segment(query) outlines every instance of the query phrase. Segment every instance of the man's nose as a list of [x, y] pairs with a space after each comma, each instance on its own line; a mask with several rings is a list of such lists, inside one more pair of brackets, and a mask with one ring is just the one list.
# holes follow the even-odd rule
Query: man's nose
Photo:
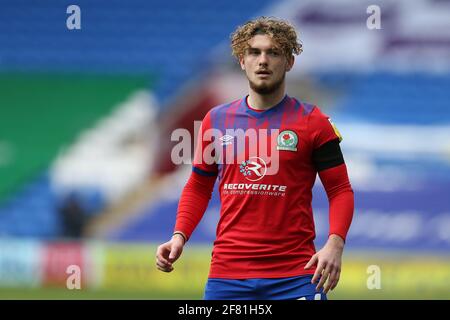
[[267, 65], [268, 63], [268, 58], [266, 53], [261, 53], [259, 57], [259, 62], [258, 60], [259, 65]]

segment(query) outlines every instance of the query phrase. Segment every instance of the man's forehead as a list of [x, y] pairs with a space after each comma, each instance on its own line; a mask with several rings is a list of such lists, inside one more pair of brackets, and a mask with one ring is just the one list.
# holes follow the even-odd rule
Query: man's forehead
[[256, 35], [248, 41], [248, 48], [265, 49], [279, 49], [280, 47], [278, 43], [268, 35]]

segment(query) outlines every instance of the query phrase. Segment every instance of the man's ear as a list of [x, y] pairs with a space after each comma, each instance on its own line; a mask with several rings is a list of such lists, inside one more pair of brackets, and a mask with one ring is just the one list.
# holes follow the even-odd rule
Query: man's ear
[[292, 68], [294, 64], [295, 60], [295, 59], [294, 55], [291, 55], [290, 58], [287, 59], [286, 70], [286, 72], [290, 71]]
[[239, 60], [240, 65], [242, 70], [245, 70], [244, 58], [242, 57], [240, 57]]

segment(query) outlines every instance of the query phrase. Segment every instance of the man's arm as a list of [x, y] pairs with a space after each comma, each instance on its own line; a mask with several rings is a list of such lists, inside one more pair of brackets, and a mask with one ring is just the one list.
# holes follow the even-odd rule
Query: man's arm
[[173, 269], [173, 264], [180, 256], [185, 244], [200, 221], [207, 207], [210, 200], [216, 178], [216, 176], [206, 175], [202, 175], [203, 171], [195, 170], [192, 173], [182, 192], [179, 202], [174, 232], [171, 240], [159, 246], [156, 255], [156, 264], [158, 269], [165, 272], [171, 272]]
[[306, 270], [317, 263], [317, 267], [311, 283], [316, 283], [320, 276], [320, 280], [317, 286], [317, 290], [323, 287], [325, 283], [324, 292], [327, 293], [330, 289], [333, 290], [337, 285], [339, 280], [341, 269], [341, 262], [346, 236], [352, 220], [354, 208], [354, 195], [349, 180], [346, 166], [339, 145], [339, 139], [328, 142], [313, 152], [313, 160], [325, 189], [329, 200], [329, 218], [330, 228], [328, 240], [324, 247], [314, 255], [305, 267]]
[[206, 210], [211, 197], [216, 178], [216, 173], [212, 173], [206, 172], [195, 167], [193, 167], [193, 171], [181, 195], [178, 207], [177, 215], [174, 232], [181, 232], [187, 241], [203, 216], [203, 215]]
[[172, 265], [180, 256], [185, 244], [200, 221], [210, 201], [213, 189], [218, 173], [218, 167], [216, 163], [211, 163], [204, 158], [204, 151], [213, 142], [211, 138], [205, 138], [204, 132], [211, 128], [211, 112], [208, 112], [203, 119], [197, 139], [197, 147], [194, 154], [192, 172], [182, 192], [178, 206], [177, 215], [173, 236], [171, 240], [159, 246], [156, 255], [156, 263], [159, 270], [166, 272], [170, 272], [174, 269]]

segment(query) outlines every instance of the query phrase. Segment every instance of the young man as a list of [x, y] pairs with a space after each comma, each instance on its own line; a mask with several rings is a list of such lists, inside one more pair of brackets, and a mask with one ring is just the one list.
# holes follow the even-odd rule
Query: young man
[[[217, 175], [221, 201], [221, 209], [213, 251], [209, 276], [205, 291], [204, 299], [326, 299], [326, 293], [335, 288], [339, 280], [344, 243], [353, 216], [354, 202], [353, 193], [339, 144], [341, 137], [331, 121], [317, 107], [288, 96], [285, 92], [285, 75], [294, 65], [294, 55], [302, 52], [295, 30], [289, 23], [276, 19], [261, 17], [239, 27], [232, 35], [232, 49], [249, 81], [249, 93], [246, 97], [228, 104], [218, 106], [209, 111], [202, 123], [197, 151], [194, 158], [193, 171], [181, 195], [173, 238], [158, 247], [156, 257], [157, 269], [171, 273], [175, 261], [180, 257], [183, 247], [200, 221], [208, 205]], [[328, 196], [330, 229], [328, 240], [323, 248], [317, 252], [313, 242], [315, 235], [312, 207], [312, 189], [318, 172]], [[240, 129], [245, 133], [242, 145], [237, 132], [233, 129]]]

